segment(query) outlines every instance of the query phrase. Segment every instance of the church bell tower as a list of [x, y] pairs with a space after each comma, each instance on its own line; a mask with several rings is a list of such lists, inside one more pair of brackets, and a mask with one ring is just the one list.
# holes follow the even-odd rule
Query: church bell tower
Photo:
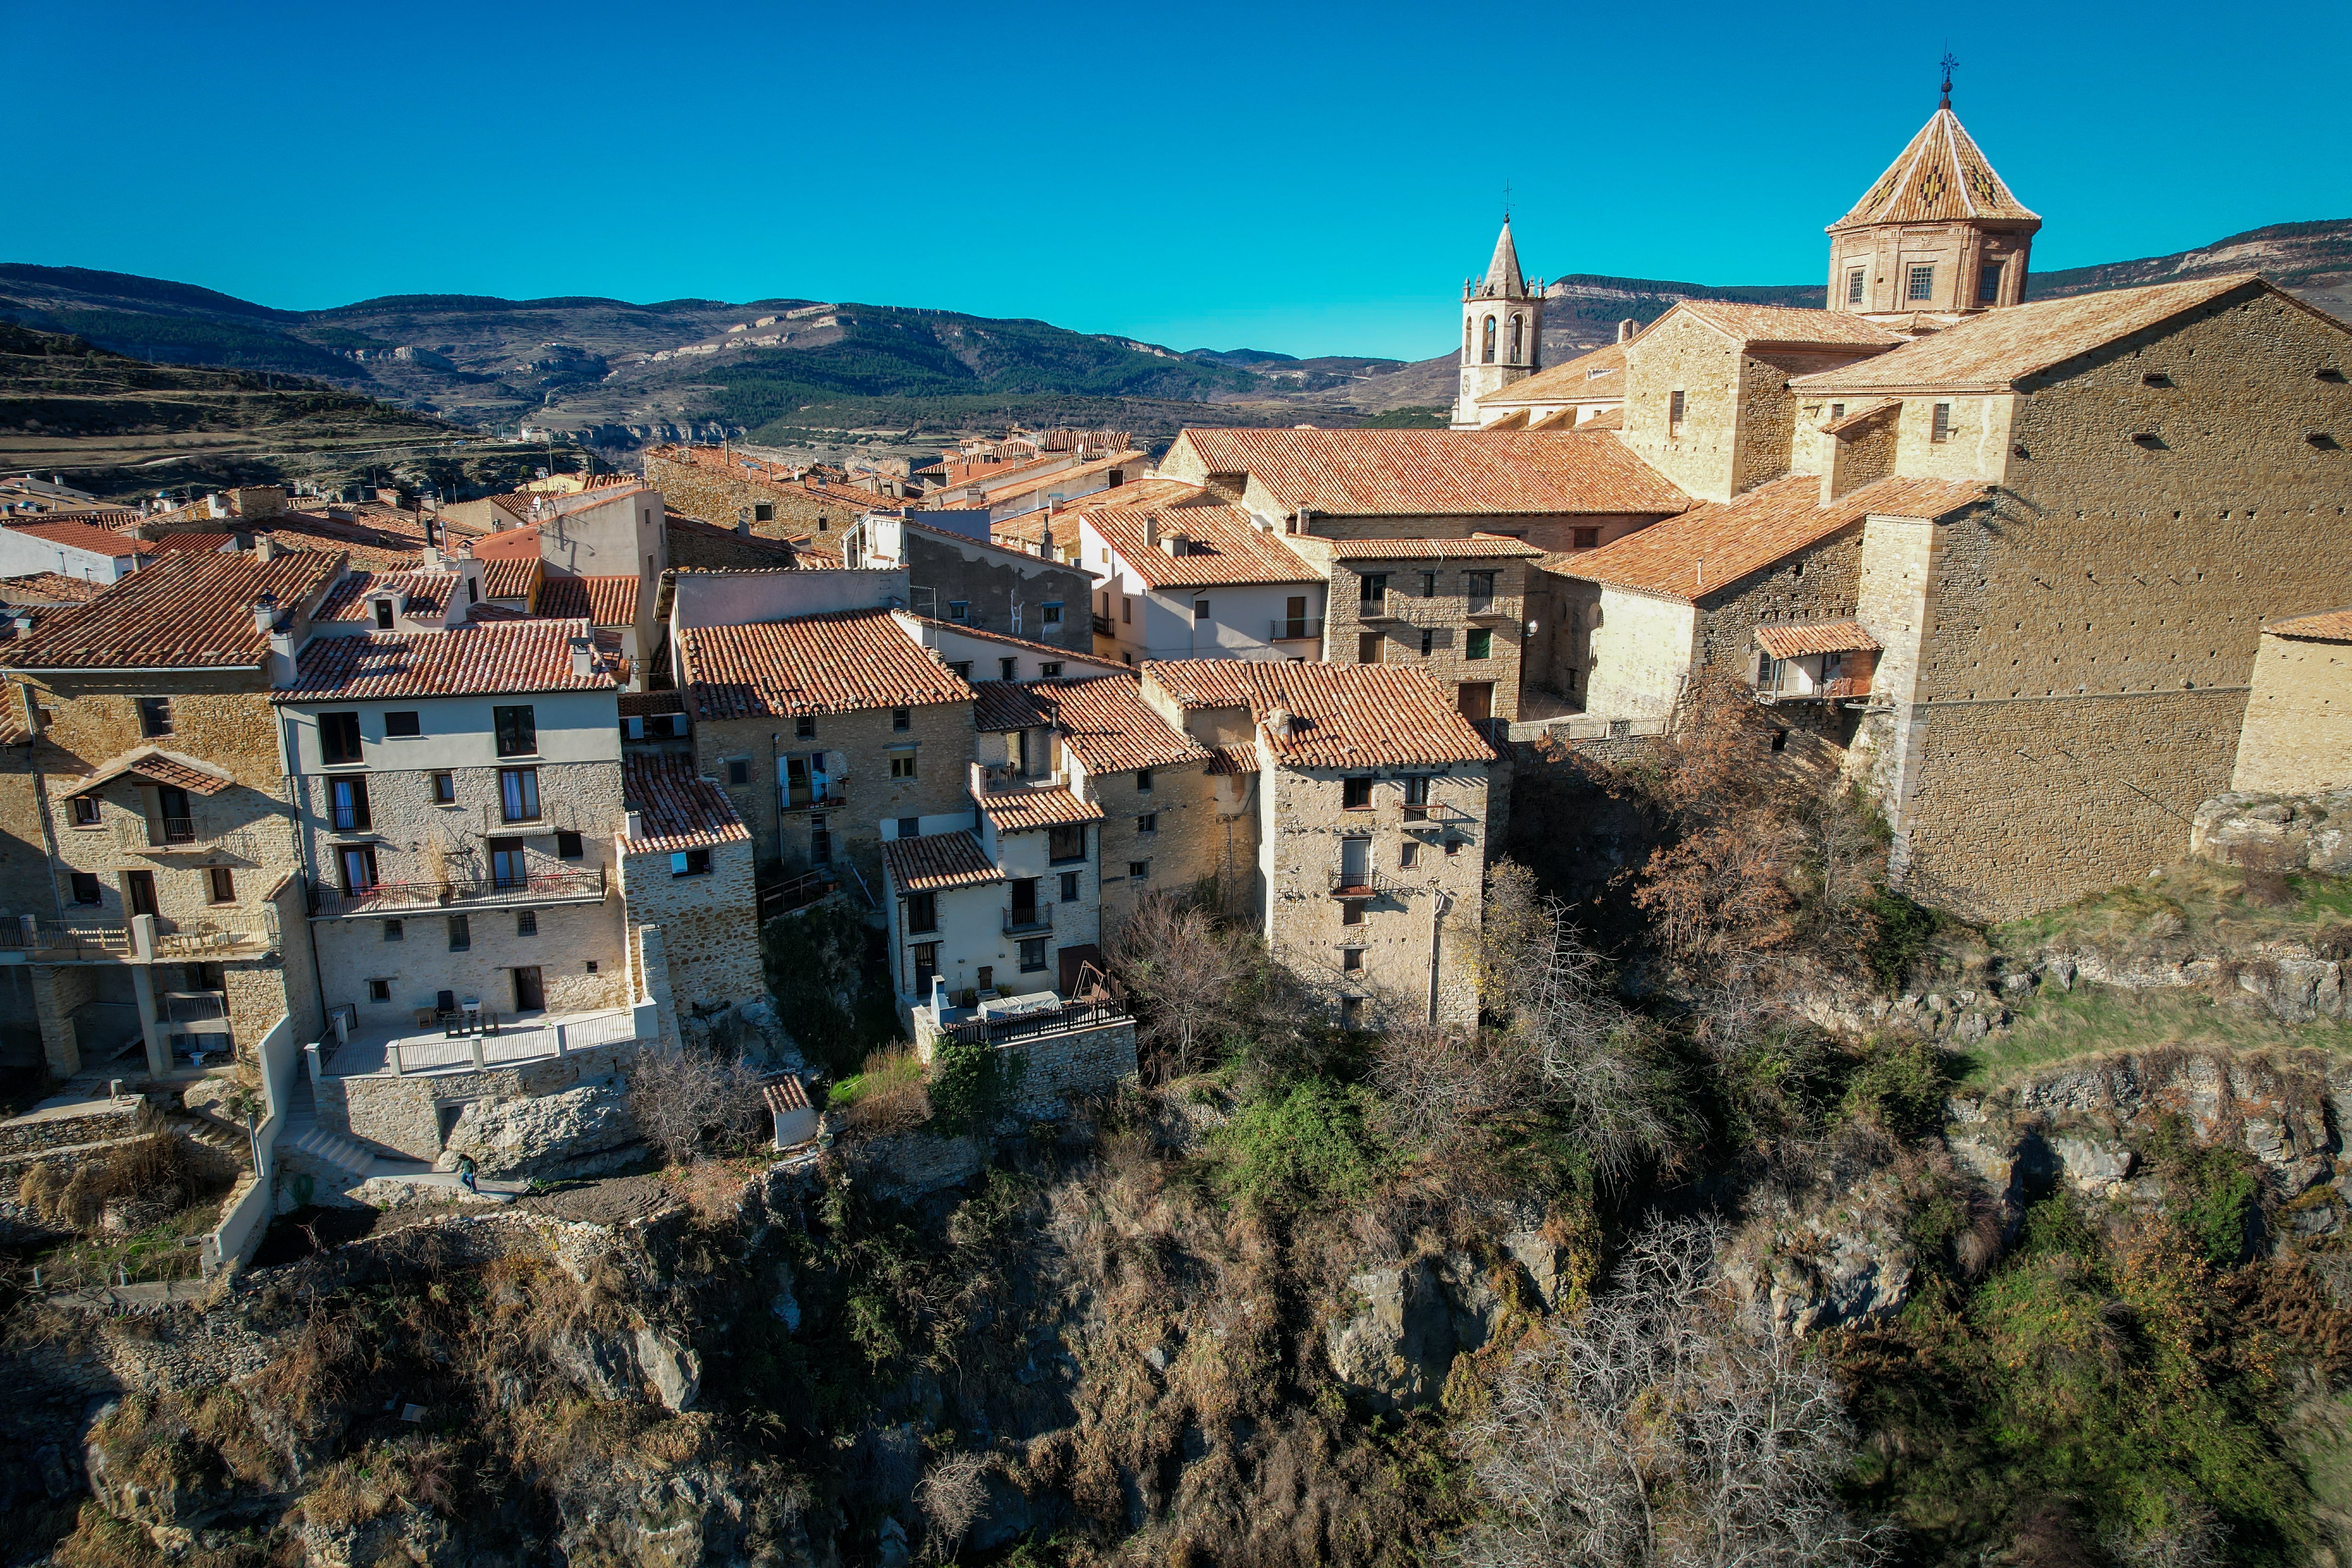
[[1462, 338], [1458, 394], [1451, 425], [1457, 429], [1475, 429], [1483, 423], [1476, 400], [1532, 374], [1539, 368], [1541, 316], [1543, 299], [1541, 279], [1531, 289], [1521, 273], [1507, 211], [1490, 263], [1483, 279], [1465, 281], [1462, 298]]

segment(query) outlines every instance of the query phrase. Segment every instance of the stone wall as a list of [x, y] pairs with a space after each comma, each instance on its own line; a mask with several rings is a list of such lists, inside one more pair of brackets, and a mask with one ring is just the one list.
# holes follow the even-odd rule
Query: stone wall
[[838, 554], [837, 539], [852, 529], [864, 511], [877, 507], [896, 508], [903, 502], [851, 487], [833, 487], [830, 493], [820, 493], [799, 485], [769, 483], [746, 476], [739, 479], [701, 464], [648, 454], [645, 459], [646, 484], [660, 491], [668, 510], [725, 528], [736, 528], [740, 511], [750, 508], [753, 535], [776, 538], [814, 533], [820, 550]]
[[713, 847], [709, 875], [674, 877], [668, 854], [628, 856], [624, 861], [625, 892], [631, 921], [659, 926], [674, 1005], [680, 1009], [723, 1006], [763, 996], [766, 989], [759, 948], [754, 851], [749, 840]]
[[61, 1148], [127, 1138], [139, 1131], [139, 1114], [148, 1104], [143, 1098], [132, 1096], [117, 1100], [98, 1100], [76, 1109], [74, 1114], [0, 1124], [0, 1157], [39, 1153]]
[[1072, 1099], [1102, 1093], [1137, 1077], [1138, 1069], [1134, 1023], [1130, 1020], [1102, 1027], [1041, 1038], [1001, 1047], [1016, 1060], [1016, 1114], [1049, 1118], [1067, 1115]]
[[71, 1015], [77, 1008], [99, 999], [100, 969], [94, 965], [35, 965], [31, 970], [36, 1015], [40, 1029], [47, 1066], [52, 1078], [65, 1079], [82, 1070], [83, 1047]]
[[2261, 636], [2243, 728], [2240, 737], [2231, 785], [2232, 791], [2304, 794], [2352, 785], [2352, 644], [2264, 635]]
[[328, 1131], [430, 1163], [442, 1152], [439, 1108], [462, 1105], [490, 1097], [533, 1098], [562, 1092], [627, 1069], [639, 1047], [634, 1044], [596, 1048], [484, 1071], [324, 1078], [316, 1088], [317, 1122]]
[[1570, 633], [1574, 648], [1563, 665], [1579, 672], [1576, 685], [1586, 714], [1603, 719], [1656, 720], [1670, 715], [1688, 676], [1696, 635], [1696, 608], [1686, 601], [1577, 582], [1568, 596], [1570, 624], [1582, 629]]
[[[486, 1009], [508, 1016], [517, 1011], [512, 972], [517, 967], [539, 967], [546, 1008], [552, 1014], [597, 1011], [629, 1005], [622, 900], [614, 890], [598, 902], [533, 906], [534, 935], [520, 934], [520, 910], [503, 906], [419, 910], [398, 919], [401, 941], [386, 940], [395, 922], [374, 917], [319, 921], [311, 927], [327, 1006], [356, 1004], [361, 1027], [407, 1026], [415, 1008], [434, 1006], [439, 991], [478, 997]], [[461, 914], [466, 920], [469, 947], [450, 948], [450, 917]], [[390, 999], [383, 1004], [369, 1001], [368, 980], [390, 981]]]
[[[1722, 502], [1735, 494], [1742, 353], [1730, 338], [1685, 314], [1657, 322], [1639, 339], [1639, 352], [1628, 353], [1622, 438], [1626, 446], [1691, 496]], [[1671, 394], [1678, 389], [1685, 394], [1685, 419], [1670, 429]]]
[[[1084, 572], [980, 543], [943, 538], [922, 528], [901, 530], [906, 568], [916, 594], [912, 608], [939, 619], [948, 619], [947, 605], [960, 600], [973, 607], [973, 625], [1009, 631], [1015, 624], [1011, 607], [1017, 599], [1024, 609], [1016, 635], [1084, 656], [1092, 656], [1092, 579]], [[1064, 605], [1059, 626], [1045, 626], [1040, 606], [1050, 600]]]
[[[1332, 562], [1329, 567], [1325, 648], [1331, 663], [1361, 663], [1361, 637], [1369, 633], [1379, 637], [1379, 661], [1423, 668], [1449, 691], [1469, 682], [1492, 683], [1492, 716], [1507, 720], [1517, 718], [1521, 683], [1521, 621], [1528, 566], [1524, 559], [1496, 558], [1473, 561], [1399, 559], [1376, 562]], [[1364, 619], [1361, 580], [1365, 574], [1386, 574], [1390, 590], [1381, 606], [1399, 617]], [[1469, 573], [1492, 571], [1496, 584], [1489, 612], [1474, 620], [1468, 611]], [[1483, 659], [1469, 657], [1472, 632], [1487, 632], [1488, 653]], [[1435, 577], [1435, 595], [1422, 596], [1424, 575]], [[1425, 633], [1430, 651], [1422, 651]]]
[[[1152, 770], [1152, 790], [1139, 792], [1131, 771], [1094, 775], [1090, 783], [1106, 816], [1097, 827], [1100, 847], [1101, 927], [1107, 943], [1147, 889], [1182, 894], [1207, 881], [1216, 880], [1225, 900], [1246, 899], [1254, 884], [1257, 846], [1256, 821], [1242, 798], [1256, 779], [1212, 774], [1204, 764], [1189, 763]], [[1140, 832], [1138, 818], [1148, 811], [1157, 818], [1154, 832]], [[1129, 875], [1131, 862], [1149, 862], [1148, 875], [1140, 879]]]

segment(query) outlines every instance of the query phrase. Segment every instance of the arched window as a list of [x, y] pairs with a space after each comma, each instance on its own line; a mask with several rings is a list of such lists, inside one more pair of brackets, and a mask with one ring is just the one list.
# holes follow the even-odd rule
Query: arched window
[[1485, 317], [1483, 339], [1483, 363], [1491, 363], [1496, 362], [1496, 319], [1491, 315]]
[[1509, 353], [1509, 363], [1519, 364], [1522, 359], [1523, 316], [1515, 312], [1510, 319]]
[[1471, 319], [1465, 317], [1464, 324], [1464, 353], [1465, 363], [1470, 363], [1474, 356], [1474, 324]]

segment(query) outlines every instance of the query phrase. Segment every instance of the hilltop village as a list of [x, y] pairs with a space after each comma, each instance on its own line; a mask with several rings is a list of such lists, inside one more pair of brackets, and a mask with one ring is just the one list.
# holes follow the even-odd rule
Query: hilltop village
[[[1151, 894], [1200, 895], [1244, 927], [1340, 1026], [1472, 1026], [1487, 877], [1522, 778], [1580, 753], [1622, 758], [1672, 732], [1702, 682], [1727, 682], [1769, 720], [1772, 746], [1860, 788], [1891, 830], [1890, 879], [1919, 902], [1982, 921], [2045, 908], [2180, 858], [2200, 804], [2238, 786], [2292, 793], [2346, 784], [2352, 343], [2343, 324], [2250, 275], [2022, 303], [2039, 217], [2004, 185], [1946, 101], [1828, 235], [1826, 310], [1689, 301], [1566, 364], [1540, 363], [1543, 288], [1524, 276], [1508, 222], [1459, 300], [1460, 386], [1449, 429], [1188, 428], [1155, 458], [1116, 431], [1059, 429], [966, 442], [911, 472], [787, 467], [720, 446], [652, 447], [639, 474], [550, 475], [514, 493], [443, 505], [236, 489], [186, 506], [123, 510], [31, 475], [0, 488], [0, 592], [9, 604], [0, 780], [0, 1007], [38, 1043], [60, 1104], [246, 1063], [266, 1082], [260, 1170], [301, 1172], [308, 1194], [446, 1177], [478, 1101], [564, 1094], [635, 1052], [726, 1038], [763, 1005], [762, 923], [830, 900], [880, 931], [899, 1025], [925, 1059], [956, 1039], [1020, 1047], [1039, 1102], [1133, 1075], [1135, 1031], [1106, 974], [1117, 932]], [[806, 1107], [807, 1077], [782, 1071], [766, 1087], [781, 1115]], [[259, 1183], [251, 1223], [214, 1239], [225, 1266], [277, 1199]]]

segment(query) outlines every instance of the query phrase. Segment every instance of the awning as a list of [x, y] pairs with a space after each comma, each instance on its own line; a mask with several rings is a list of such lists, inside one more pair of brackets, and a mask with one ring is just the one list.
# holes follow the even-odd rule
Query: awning
[[1756, 628], [1755, 640], [1766, 652], [1778, 659], [1822, 654], [1879, 650], [1882, 645], [1855, 620], [1822, 623], [1761, 626]]

